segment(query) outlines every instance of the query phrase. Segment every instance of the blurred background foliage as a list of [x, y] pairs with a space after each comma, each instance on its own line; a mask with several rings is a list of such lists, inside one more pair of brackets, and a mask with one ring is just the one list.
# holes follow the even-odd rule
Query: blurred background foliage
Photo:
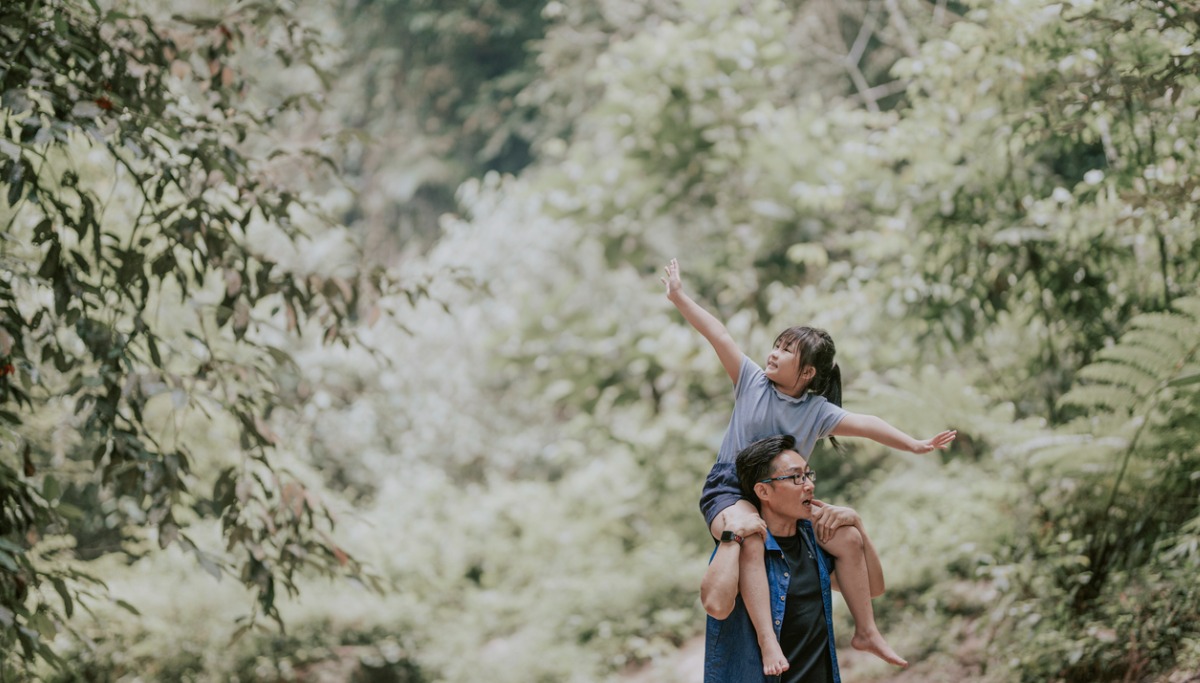
[[[847, 681], [1189, 681], [1200, 667], [1200, 310], [1196, 218], [1200, 5], [1189, 2], [1007, 2], [652, 0], [364, 0], [265, 2], [20, 0], [0, 9], [3, 233], [0, 243], [0, 629], [2, 680], [690, 681], [703, 621], [696, 590], [711, 546], [694, 503], [728, 418], [731, 394], [714, 355], [663, 299], [657, 273], [671, 256], [682, 260], [686, 285], [756, 358], [787, 324], [822, 325], [837, 339], [850, 410], [879, 414], [914, 435], [959, 428], [952, 451], [916, 457], [861, 443], [815, 453], [822, 497], [860, 509], [887, 566], [890, 592], [875, 603], [885, 634], [915, 665], [903, 675], [847, 655]], [[838, 604], [839, 635], [849, 636], [849, 616]]]

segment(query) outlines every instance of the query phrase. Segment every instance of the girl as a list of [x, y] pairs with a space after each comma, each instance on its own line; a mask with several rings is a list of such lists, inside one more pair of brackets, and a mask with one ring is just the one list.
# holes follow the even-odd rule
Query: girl
[[[925, 440], [916, 440], [877, 417], [852, 413], [841, 409], [841, 372], [834, 361], [835, 345], [826, 331], [807, 327], [792, 327], [779, 334], [763, 368], [743, 354], [722, 323], [692, 300], [682, 289], [677, 260], [673, 259], [665, 269], [666, 295], [689, 323], [711, 344], [735, 387], [735, 407], [716, 461], [705, 483], [700, 504], [714, 539], [728, 528], [744, 529], [763, 524], [744, 516], [758, 516], [754, 505], [743, 499], [733, 465], [738, 452], [758, 439], [779, 434], [791, 434], [796, 440], [796, 449], [807, 461], [818, 439], [837, 436], [866, 437], [893, 448], [920, 454], [948, 447], [957, 434], [952, 429]], [[838, 507], [822, 505], [814, 511], [814, 526], [820, 546], [836, 558], [838, 586], [856, 623], [851, 645], [901, 667], [908, 665], [886, 642], [875, 623], [862, 536]], [[757, 634], [766, 676], [779, 675], [788, 668], [771, 620], [761, 534], [743, 539], [739, 590]]]

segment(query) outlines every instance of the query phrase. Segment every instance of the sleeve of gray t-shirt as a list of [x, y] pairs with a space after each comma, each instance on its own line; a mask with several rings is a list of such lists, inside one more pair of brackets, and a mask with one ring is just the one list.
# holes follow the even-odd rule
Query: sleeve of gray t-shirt
[[819, 438], [829, 437], [837, 426], [848, 413], [846, 410], [824, 399], [821, 403], [820, 414], [817, 419], [816, 428]]
[[738, 379], [735, 388], [735, 400], [741, 397], [750, 383], [752, 377], [757, 373], [763, 373], [762, 369], [748, 356], [743, 354], [740, 366]]

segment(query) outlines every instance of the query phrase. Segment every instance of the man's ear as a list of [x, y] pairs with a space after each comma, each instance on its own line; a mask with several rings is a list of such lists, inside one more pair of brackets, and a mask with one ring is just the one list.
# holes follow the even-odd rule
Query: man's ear
[[765, 483], [755, 483], [754, 490], [760, 501], [769, 498], [772, 488]]

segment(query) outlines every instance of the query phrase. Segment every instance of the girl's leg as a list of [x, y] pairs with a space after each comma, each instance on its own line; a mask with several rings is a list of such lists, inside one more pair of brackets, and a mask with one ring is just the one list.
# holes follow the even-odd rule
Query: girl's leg
[[739, 563], [739, 589], [751, 621], [755, 629], [762, 657], [764, 676], [778, 676], [789, 668], [789, 663], [782, 650], [775, 632], [771, 613], [770, 594], [765, 565], [765, 544], [762, 536], [756, 535], [744, 540]]
[[838, 528], [833, 537], [825, 543], [820, 543], [821, 547], [836, 558], [836, 573], [838, 586], [855, 622], [855, 633], [850, 644], [856, 649], [872, 653], [887, 662], [899, 666], [907, 666], [907, 662], [892, 649], [877, 628], [871, 603], [871, 595], [862, 535], [854, 526], [844, 526]]
[[[739, 590], [751, 622], [755, 629], [762, 657], [764, 674], [768, 676], [778, 676], [789, 668], [789, 664], [781, 649], [775, 631], [771, 612], [770, 595], [766, 572], [764, 538], [758, 534], [744, 539], [739, 561]], [[710, 529], [716, 539], [724, 529], [722, 516], [718, 515]], [[734, 505], [741, 506], [750, 513], [757, 514], [757, 510], [748, 501], [742, 500]]]

